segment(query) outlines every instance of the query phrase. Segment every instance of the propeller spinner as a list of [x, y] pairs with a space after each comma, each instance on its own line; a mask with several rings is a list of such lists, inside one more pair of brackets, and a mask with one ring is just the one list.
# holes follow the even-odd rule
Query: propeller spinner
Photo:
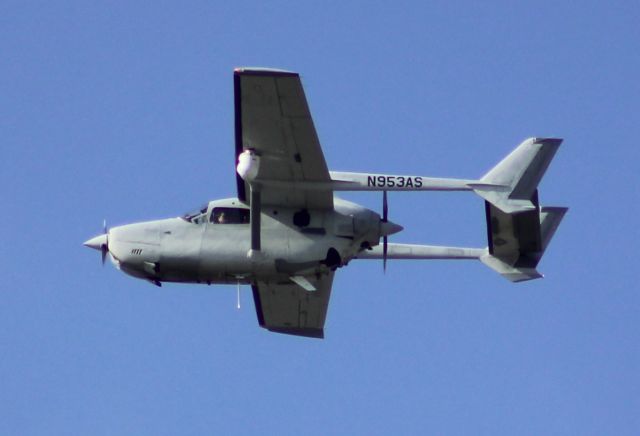
[[104, 265], [107, 254], [109, 251], [108, 239], [109, 233], [105, 220], [103, 223], [103, 234], [102, 234], [84, 242], [83, 245], [101, 251], [101, 256], [102, 264]]

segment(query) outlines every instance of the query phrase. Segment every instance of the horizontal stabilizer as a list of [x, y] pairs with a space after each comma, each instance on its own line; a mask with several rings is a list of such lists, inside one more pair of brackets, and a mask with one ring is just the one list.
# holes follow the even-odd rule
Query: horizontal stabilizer
[[480, 258], [481, 262], [500, 274], [505, 278], [512, 282], [518, 282], [536, 279], [544, 277], [535, 268], [521, 267], [514, 267], [487, 253], [486, 255]]

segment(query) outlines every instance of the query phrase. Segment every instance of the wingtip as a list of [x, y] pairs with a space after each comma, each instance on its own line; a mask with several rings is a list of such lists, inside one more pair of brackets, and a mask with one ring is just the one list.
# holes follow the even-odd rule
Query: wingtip
[[318, 339], [324, 339], [324, 328], [315, 328], [293, 327], [276, 327], [272, 326], [270, 327], [266, 327], [266, 329], [272, 332], [277, 333], [298, 336], [313, 338]]
[[547, 145], [556, 146], [556, 147], [561, 145], [563, 141], [563, 138], [557, 138], [549, 137], [547, 138], [534, 138], [534, 139], [533, 143], [538, 144], [543, 144]]
[[279, 76], [284, 77], [288, 76], [293, 77], [298, 76], [298, 73], [292, 71], [281, 69], [262, 67], [237, 67], [233, 69], [235, 75], [245, 75], [268, 76]]

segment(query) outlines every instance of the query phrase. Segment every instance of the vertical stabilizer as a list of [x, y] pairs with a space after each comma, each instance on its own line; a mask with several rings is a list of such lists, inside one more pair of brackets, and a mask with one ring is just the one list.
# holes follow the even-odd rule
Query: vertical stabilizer
[[506, 213], [514, 213], [537, 209], [531, 199], [563, 139], [551, 138], [530, 138], [521, 143], [518, 147], [479, 180], [487, 186], [494, 185], [500, 185], [503, 189], [484, 188], [480, 186], [473, 191]]
[[542, 207], [540, 212], [541, 242], [543, 251], [545, 250], [556, 231], [568, 209], [565, 207]]

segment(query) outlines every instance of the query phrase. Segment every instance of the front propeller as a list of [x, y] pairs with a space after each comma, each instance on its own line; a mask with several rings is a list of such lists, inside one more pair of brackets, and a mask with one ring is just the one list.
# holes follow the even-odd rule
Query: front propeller
[[102, 264], [104, 265], [106, 257], [109, 252], [109, 232], [105, 219], [103, 222], [103, 234], [86, 241], [83, 245], [101, 251], [101, 256]]
[[106, 219], [104, 219], [103, 222], [103, 233], [105, 237], [105, 241], [101, 246], [101, 261], [103, 266], [104, 266], [106, 257], [108, 252], [109, 252], [109, 234]]

